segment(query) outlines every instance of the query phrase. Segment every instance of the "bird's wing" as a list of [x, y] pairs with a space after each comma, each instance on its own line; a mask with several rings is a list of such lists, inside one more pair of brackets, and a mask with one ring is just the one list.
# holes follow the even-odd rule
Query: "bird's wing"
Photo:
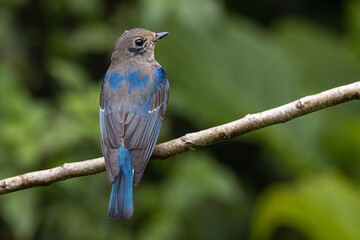
[[[122, 143], [126, 149], [130, 149], [134, 157], [133, 166], [135, 174], [134, 183], [136, 186], [140, 181], [146, 165], [151, 155], [160, 131], [162, 120], [164, 116], [169, 97], [169, 84], [165, 72], [160, 68], [154, 75], [155, 81], [160, 82], [157, 91], [148, 99], [142, 107], [135, 112], [131, 111], [126, 104], [120, 104], [117, 111], [109, 112], [106, 111], [106, 106], [103, 106], [104, 111], [100, 111], [102, 144], [107, 170], [108, 177], [110, 181], [114, 180], [118, 173], [118, 161], [116, 152], [116, 148]], [[101, 101], [104, 103], [104, 99]]]
[[103, 86], [102, 86], [100, 94], [100, 116], [101, 138], [102, 150], [104, 157], [106, 166], [106, 170], [109, 181], [112, 182], [114, 181], [119, 172], [119, 169], [117, 153], [117, 147], [113, 145], [111, 140], [110, 139], [112, 135], [112, 137], [114, 136], [109, 130], [106, 123], [106, 119], [108, 118], [108, 114], [109, 113], [105, 112], [104, 91]]
[[124, 146], [132, 150], [132, 153], [134, 157], [133, 166], [135, 173], [134, 182], [135, 186], [139, 183], [143, 174], [146, 165], [150, 158], [156, 143], [158, 137], [168, 101], [169, 97], [169, 84], [165, 72], [160, 68], [155, 76], [160, 83], [157, 90], [144, 106], [145, 107], [146, 115], [135, 115], [131, 122], [125, 126], [125, 131]]

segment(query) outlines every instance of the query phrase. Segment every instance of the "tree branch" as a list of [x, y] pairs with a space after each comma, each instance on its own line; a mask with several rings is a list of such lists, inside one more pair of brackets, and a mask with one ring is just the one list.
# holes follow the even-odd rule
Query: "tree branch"
[[[254, 114], [249, 114], [238, 120], [208, 129], [193, 133], [186, 134], [185, 136], [163, 143], [157, 145], [152, 155], [152, 159], [165, 159], [180, 153], [216, 143], [242, 135], [248, 132], [269, 126], [279, 123], [283, 123], [298, 117], [335, 105], [352, 100], [360, 99], [360, 81], [354, 83], [328, 90], [315, 95], [308, 96], [282, 106], [258, 113]], [[27, 173], [9, 178], [0, 180], [0, 194], [4, 194], [32, 187], [48, 185], [55, 182], [71, 178], [76, 177], [99, 173], [105, 171], [105, 165], [103, 157], [95, 159], [70, 163], [66, 163], [61, 166], [45, 170]]]

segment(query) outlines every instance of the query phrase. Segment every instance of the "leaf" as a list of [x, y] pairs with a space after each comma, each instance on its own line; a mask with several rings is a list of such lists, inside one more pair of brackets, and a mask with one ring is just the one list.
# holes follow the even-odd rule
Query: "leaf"
[[303, 234], [307, 239], [326, 240], [338, 239], [353, 240], [360, 238], [360, 230], [358, 226], [360, 225], [360, 194], [357, 186], [345, 177], [338, 173], [334, 172], [329, 172], [301, 178], [294, 183], [281, 183], [272, 186], [260, 197], [256, 206], [251, 232], [251, 239], [261, 240], [270, 239], [274, 232], [281, 227], [288, 227]]

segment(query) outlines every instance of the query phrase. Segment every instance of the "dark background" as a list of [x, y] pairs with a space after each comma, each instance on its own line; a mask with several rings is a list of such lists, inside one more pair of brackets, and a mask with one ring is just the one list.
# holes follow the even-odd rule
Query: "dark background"
[[[170, 83], [170, 100], [158, 143], [183, 135], [238, 119], [248, 114], [263, 111], [330, 88], [360, 80], [360, 1], [340, 1], [282, 0], [270, 1], [200, 0], [168, 1], [164, 0], [110, 1], [93, 0], [35, 1], [17, 0], [0, 4], [0, 179], [28, 172], [58, 166], [66, 162], [80, 161], [101, 156], [98, 105], [99, 90], [116, 40], [127, 28], [141, 27], [160, 32], [169, 31], [169, 35], [157, 44], [156, 57], [167, 73]], [[140, 186], [134, 190], [135, 213], [130, 221], [106, 219], [110, 188], [105, 173], [63, 181], [50, 186], [30, 189], [0, 196], [0, 239], [287, 239], [360, 239], [360, 209], [360, 113], [358, 102], [350, 102], [302, 117], [287, 123], [252, 132], [233, 140], [179, 155], [163, 161], [150, 161]]]

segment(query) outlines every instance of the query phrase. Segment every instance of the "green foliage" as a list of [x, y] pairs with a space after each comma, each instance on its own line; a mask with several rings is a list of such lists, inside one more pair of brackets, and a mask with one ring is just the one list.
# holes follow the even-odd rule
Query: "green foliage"
[[[160, 138], [162, 142], [187, 133], [187, 129], [200, 130], [240, 118], [247, 114], [265, 110], [323, 90], [360, 80], [359, 44], [360, 6], [357, 1], [348, 1], [345, 16], [345, 33], [339, 33], [308, 20], [290, 17], [280, 19], [266, 29], [246, 18], [226, 12], [222, 2], [214, 0], [184, 1], [140, 0], [136, 3], [74, 0], [52, 1], [33, 1], [14, 1], [1, 4], [0, 15], [0, 179], [30, 171], [57, 166], [65, 162], [78, 161], [101, 156], [98, 108], [98, 98], [102, 80], [110, 61], [110, 55], [117, 37], [127, 28], [142, 27], [157, 31], [170, 31], [169, 35], [157, 45], [156, 56], [168, 75], [171, 87], [170, 101]], [[311, 239], [359, 239], [359, 214], [360, 147], [360, 112], [357, 101], [318, 112], [284, 124], [264, 129], [242, 136], [239, 140], [180, 155], [165, 161], [151, 162], [139, 187], [135, 189], [135, 213], [131, 221], [107, 221], [107, 209], [110, 187], [105, 174], [101, 174], [64, 181], [48, 187], [32, 189], [0, 196], [0, 239], [111, 239], [116, 238], [129, 239], [237, 239], [250, 237], [254, 239], [289, 239], [278, 233], [284, 226], [293, 233]]]
[[280, 226], [290, 227], [299, 231], [309, 239], [327, 240], [336, 239], [360, 239], [360, 230], [358, 227], [360, 223], [360, 194], [356, 185], [350, 182], [341, 175], [334, 173], [328, 173], [300, 178], [296, 183], [276, 184], [268, 189], [259, 200], [257, 210], [254, 216], [251, 239], [261, 240], [262, 239], [269, 239], [273, 231]]
[[[237, 183], [234, 175], [213, 160], [211, 156], [201, 153], [188, 153], [181, 157], [179, 156], [173, 158], [174, 164], [169, 170], [169, 175], [154, 192], [153, 186], [145, 186], [142, 192], [135, 196], [140, 200], [139, 204], [146, 207], [138, 211], [151, 211], [147, 220], [142, 228], [138, 233], [139, 239], [197, 239], [201, 238], [214, 239], [233, 238], [239, 236], [239, 229], [238, 222], [241, 222], [244, 213], [245, 203], [241, 188]], [[209, 229], [205, 232], [202, 231], [198, 232], [197, 229]], [[194, 216], [194, 211], [199, 214]]]

